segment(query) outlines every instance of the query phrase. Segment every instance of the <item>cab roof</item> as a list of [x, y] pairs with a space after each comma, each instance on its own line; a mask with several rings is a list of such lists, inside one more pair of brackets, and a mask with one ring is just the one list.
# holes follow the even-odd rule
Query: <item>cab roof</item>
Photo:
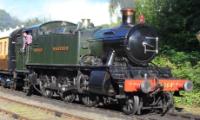
[[35, 29], [39, 29], [43, 26], [49, 25], [57, 23], [58, 25], [60, 22], [60, 25], [64, 25], [69, 24], [75, 26], [77, 26], [77, 24], [71, 22], [65, 21], [50, 21], [48, 22], [47, 22], [40, 24], [35, 25], [27, 27], [25, 27], [23, 31], [30, 31]]

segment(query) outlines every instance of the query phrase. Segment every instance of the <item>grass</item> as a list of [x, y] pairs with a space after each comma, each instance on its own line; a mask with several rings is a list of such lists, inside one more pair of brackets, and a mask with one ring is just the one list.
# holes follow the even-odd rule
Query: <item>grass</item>
[[183, 97], [175, 97], [174, 96], [175, 100], [176, 107], [181, 108], [183, 108], [183, 111], [188, 112], [194, 114], [200, 115], [200, 92], [198, 91], [187, 92], [181, 91], [181, 95], [183, 95]]
[[183, 109], [183, 112], [191, 113], [196, 115], [200, 115], [200, 107], [198, 106], [193, 106], [187, 105], [177, 104], [176, 107], [179, 108]]

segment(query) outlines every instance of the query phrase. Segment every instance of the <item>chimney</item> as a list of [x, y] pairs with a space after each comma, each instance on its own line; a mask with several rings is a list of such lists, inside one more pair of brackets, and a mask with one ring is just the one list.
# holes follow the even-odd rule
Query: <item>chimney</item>
[[81, 19], [82, 21], [82, 27], [87, 28], [88, 28], [88, 27], [90, 24], [90, 19]]
[[127, 25], [134, 24], [135, 22], [135, 11], [133, 9], [129, 8], [125, 8], [121, 10], [122, 16], [122, 24]]

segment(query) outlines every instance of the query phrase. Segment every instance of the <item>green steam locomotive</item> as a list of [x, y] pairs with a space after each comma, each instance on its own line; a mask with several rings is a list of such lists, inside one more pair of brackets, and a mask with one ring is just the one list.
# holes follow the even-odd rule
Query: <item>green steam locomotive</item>
[[[136, 24], [132, 23], [134, 12], [132, 9], [122, 9], [122, 24], [118, 27], [107, 29], [103, 29], [96, 27], [88, 20], [83, 20], [81, 24], [76, 24], [64, 21], [53, 21], [30, 27], [18, 29], [11, 33], [8, 39], [7, 38], [8, 46], [4, 49], [8, 50], [6, 62], [5, 60], [3, 61], [9, 65], [3, 69], [0, 69], [0, 77], [1, 85], [15, 89], [22, 89], [29, 95], [38, 92], [47, 97], [51, 97], [58, 94], [65, 102], [72, 102], [78, 98], [87, 106], [94, 106], [100, 104], [108, 104], [112, 103], [119, 104], [122, 108], [123, 112], [127, 114], [140, 114], [142, 110], [155, 108], [165, 111], [173, 107], [173, 97], [172, 92], [178, 93], [180, 90], [191, 91], [193, 86], [191, 81], [187, 80], [173, 78], [170, 69], [166, 68], [161, 68], [150, 63], [158, 52], [158, 45], [159, 39], [155, 30], [151, 27], [145, 24]], [[22, 34], [24, 31], [32, 35], [33, 41], [31, 44], [26, 46], [26, 50], [22, 51], [21, 49], [24, 43]]]

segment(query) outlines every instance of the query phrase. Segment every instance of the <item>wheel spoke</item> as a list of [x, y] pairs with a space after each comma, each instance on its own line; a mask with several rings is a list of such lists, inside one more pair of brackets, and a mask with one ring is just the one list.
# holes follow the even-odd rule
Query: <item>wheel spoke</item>
[[125, 103], [122, 107], [123, 112], [128, 115], [131, 114], [135, 114], [137, 111], [139, 107], [139, 97], [137, 96], [132, 97], [134, 98], [130, 98], [126, 99]]
[[88, 97], [88, 95], [84, 95], [83, 97], [82, 95], [82, 101], [86, 106], [91, 107], [95, 105], [96, 105], [97, 101], [96, 97], [94, 96], [89, 95]]

